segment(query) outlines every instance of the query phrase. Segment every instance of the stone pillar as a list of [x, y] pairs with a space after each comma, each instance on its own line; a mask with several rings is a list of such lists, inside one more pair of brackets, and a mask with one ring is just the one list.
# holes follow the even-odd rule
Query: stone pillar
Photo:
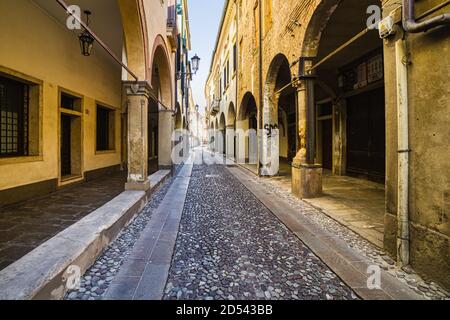
[[[159, 112], [158, 141], [159, 146], [158, 149], [158, 164], [160, 169], [172, 169], [173, 164], [172, 159], [173, 137], [174, 127], [174, 123], [173, 110], [160, 109]], [[188, 153], [188, 150], [184, 151]]]
[[278, 109], [278, 103], [280, 94], [276, 94], [270, 95], [266, 93], [264, 97], [263, 116], [263, 129], [261, 133], [261, 144], [260, 162], [262, 165], [260, 168], [260, 176], [276, 176], [279, 172], [279, 144]]
[[308, 149], [308, 138], [307, 133], [316, 127], [308, 129], [308, 106], [311, 102], [313, 98], [313, 92], [307, 92], [307, 87], [311, 91], [311, 84], [308, 87], [306, 81], [313, 81], [311, 80], [301, 80], [296, 84], [297, 92], [297, 104], [299, 136], [299, 150], [296, 156], [293, 160], [292, 169], [292, 191], [294, 195], [302, 199], [305, 199], [319, 197], [322, 193], [322, 166], [311, 161], [308, 162], [308, 152], [313, 151]]
[[150, 187], [150, 183], [148, 177], [148, 107], [151, 87], [148, 82], [144, 81], [135, 82], [133, 81], [125, 81], [124, 88], [126, 94], [128, 107], [128, 180], [125, 186], [125, 190], [140, 190], [147, 191]]
[[337, 175], [342, 176], [346, 174], [346, 150], [347, 146], [346, 135], [347, 130], [346, 126], [347, 120], [346, 112], [347, 108], [345, 99], [341, 99], [333, 105], [333, 171], [333, 175]]

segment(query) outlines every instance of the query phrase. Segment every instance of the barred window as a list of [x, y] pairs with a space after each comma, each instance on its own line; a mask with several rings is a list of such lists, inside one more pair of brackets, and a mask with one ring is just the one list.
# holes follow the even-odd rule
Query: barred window
[[4, 157], [27, 156], [29, 147], [28, 144], [28, 136], [29, 126], [28, 122], [29, 106], [29, 94], [30, 90], [29, 85], [10, 79], [0, 76], [0, 157]]

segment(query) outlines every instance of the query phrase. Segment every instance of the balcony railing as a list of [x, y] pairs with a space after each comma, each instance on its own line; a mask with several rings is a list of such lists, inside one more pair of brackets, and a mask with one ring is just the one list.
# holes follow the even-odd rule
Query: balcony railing
[[211, 115], [214, 116], [220, 112], [220, 101], [222, 100], [218, 99], [216, 99], [212, 102], [211, 107]]

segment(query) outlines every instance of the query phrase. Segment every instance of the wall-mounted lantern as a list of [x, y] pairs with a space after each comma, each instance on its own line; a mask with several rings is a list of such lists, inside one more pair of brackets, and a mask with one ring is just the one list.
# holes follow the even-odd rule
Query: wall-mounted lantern
[[[80, 35], [79, 38], [81, 50], [82, 55], [86, 56], [90, 56], [92, 52], [93, 46], [93, 45], [95, 41], [94, 37], [85, 29]], [[83, 12], [86, 14], [86, 18], [87, 22], [86, 25], [89, 26], [89, 17], [91, 14], [91, 12], [87, 10]]]

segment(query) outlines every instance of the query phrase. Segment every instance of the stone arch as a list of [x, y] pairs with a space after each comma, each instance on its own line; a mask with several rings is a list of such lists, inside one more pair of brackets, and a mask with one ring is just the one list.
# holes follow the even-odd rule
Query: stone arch
[[258, 119], [258, 109], [254, 95], [250, 92], [246, 92], [243, 97], [239, 109], [236, 124], [236, 158], [239, 163], [247, 163], [252, 165], [251, 169], [257, 174], [258, 143], [257, 141]]
[[323, 32], [328, 24], [331, 17], [339, 5], [343, 0], [324, 0], [319, 3], [311, 17], [310, 21], [307, 23], [307, 27], [302, 41], [302, 57], [316, 57], [320, 43], [321, 37]]
[[148, 70], [151, 75], [151, 80], [153, 95], [160, 101], [159, 106], [159, 147], [160, 145], [159, 164], [162, 167], [167, 167], [172, 165], [172, 159], [171, 155], [172, 151], [172, 139], [174, 124], [173, 117], [173, 113], [175, 113], [175, 128], [181, 129], [183, 125], [183, 121], [181, 117], [181, 128], [178, 127], [179, 116], [181, 115], [181, 108], [174, 110], [177, 106], [174, 106], [173, 101], [172, 73], [170, 59], [168, 54], [166, 45], [162, 36], [158, 35], [153, 42], [151, 66]]
[[119, 0], [118, 3], [123, 25], [124, 37], [124, 45], [127, 58], [127, 65], [134, 74], [142, 81], [148, 79], [148, 73], [147, 34], [143, 16], [144, 12], [143, 7], [142, 0]]
[[235, 125], [236, 117], [236, 113], [235, 108], [233, 102], [230, 102], [228, 109], [226, 121], [226, 125], [228, 126]]
[[176, 105], [175, 122], [175, 129], [182, 129], [183, 122], [182, 121], [182, 117], [180, 104], [177, 101]]
[[219, 125], [218, 129], [221, 130], [225, 130], [226, 124], [226, 118], [224, 113], [223, 112], [220, 114], [219, 121], [218, 125]]
[[226, 118], [224, 113], [223, 111], [220, 115], [219, 120], [218, 135], [219, 133], [219, 152], [223, 154], [226, 154]]
[[235, 108], [233, 102], [230, 102], [227, 113], [226, 126], [226, 152], [227, 156], [234, 158], [236, 157], [236, 113]]
[[[271, 61], [266, 78], [264, 89], [263, 124], [264, 131], [262, 136], [263, 140], [261, 154], [263, 167], [260, 174], [267, 175], [276, 175], [279, 171], [280, 145], [280, 140], [279, 129], [280, 125], [279, 120], [279, 108], [280, 96], [286, 96], [287, 91], [293, 87], [288, 85], [291, 83], [292, 78], [289, 61], [284, 54], [279, 53]], [[294, 102], [294, 114], [295, 112], [295, 100]]]
[[248, 113], [257, 112], [257, 107], [256, 100], [254, 96], [251, 92], [247, 92], [243, 97], [240, 106], [237, 120], [241, 121], [247, 119], [247, 117]]
[[158, 75], [160, 90], [160, 99], [163, 104], [171, 110], [173, 110], [172, 77], [170, 58], [168, 53], [166, 44], [160, 34], [155, 39], [152, 51], [152, 63], [149, 70], [152, 77], [156, 74]]
[[292, 76], [289, 62], [285, 55], [280, 53], [273, 58], [269, 68], [265, 83], [264, 94], [264, 100], [263, 121], [264, 125], [268, 124], [273, 125], [277, 124], [278, 120], [278, 102], [280, 97], [285, 91], [278, 93], [276, 92], [285, 87], [292, 81]]

